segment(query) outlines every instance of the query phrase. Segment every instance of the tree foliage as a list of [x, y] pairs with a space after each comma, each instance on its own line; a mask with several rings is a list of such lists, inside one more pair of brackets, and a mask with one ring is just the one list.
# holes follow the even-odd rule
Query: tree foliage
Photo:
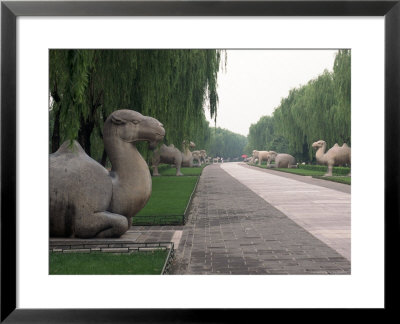
[[[223, 59], [221, 50], [50, 50], [50, 72], [49, 85], [51, 98], [50, 117], [50, 151], [54, 152], [64, 140], [78, 140], [88, 154], [99, 161], [105, 162], [105, 154], [103, 149], [102, 134], [103, 123], [111, 112], [118, 109], [132, 109], [157, 119], [163, 124], [166, 131], [165, 141], [179, 147], [184, 139], [203, 141], [209, 130], [205, 117], [204, 106], [207, 106], [211, 117], [216, 117], [218, 101], [217, 89], [217, 74]], [[140, 146], [141, 151], [145, 151], [144, 146]]]
[[333, 72], [324, 71], [321, 75], [310, 81], [305, 85], [291, 90], [286, 98], [282, 99], [280, 106], [276, 108], [272, 116], [264, 116], [255, 124], [250, 127], [248, 139], [249, 144], [247, 150], [257, 149], [262, 150], [272, 150], [291, 154], [301, 161], [311, 161], [316, 154], [311, 146], [314, 141], [325, 140], [329, 148], [337, 143], [341, 146], [344, 142], [351, 146], [351, 112], [350, 108], [351, 98], [351, 50], [339, 50], [334, 60]]
[[244, 149], [247, 143], [247, 138], [244, 136], [230, 131], [226, 129], [221, 128], [212, 128], [210, 131], [210, 139], [209, 143], [207, 147], [207, 155], [214, 157], [222, 157], [225, 159], [229, 158], [234, 159], [232, 158], [240, 157], [244, 153]]
[[245, 150], [248, 155], [252, 155], [251, 154], [254, 149], [262, 151], [263, 150], [272, 150], [278, 152], [286, 152], [288, 148], [288, 143], [286, 139], [282, 136], [276, 133], [275, 128], [274, 121], [273, 117], [269, 116], [263, 116], [257, 123], [250, 126], [248, 138], [248, 143], [246, 146]]

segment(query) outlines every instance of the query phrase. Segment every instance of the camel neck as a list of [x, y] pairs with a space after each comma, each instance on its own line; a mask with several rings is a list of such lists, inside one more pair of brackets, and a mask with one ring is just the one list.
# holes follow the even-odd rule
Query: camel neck
[[113, 194], [110, 211], [121, 215], [125, 215], [128, 219], [128, 225], [130, 226], [132, 217], [145, 206], [150, 196], [152, 184], [150, 173], [147, 164], [139, 152], [134, 144], [122, 141], [120, 138], [110, 138], [104, 139], [106, 150], [112, 164], [112, 170], [114, 174], [113, 179]]
[[132, 143], [122, 141], [120, 138], [115, 138], [110, 141], [109, 145], [107, 145], [106, 150], [112, 165], [112, 169], [118, 176], [121, 182], [129, 181], [133, 178], [138, 178], [144, 172], [148, 172], [148, 168], [146, 163], [134, 144]]
[[316, 156], [317, 160], [322, 160], [324, 156], [326, 149], [326, 144], [322, 144], [324, 145], [318, 149], [316, 153]]

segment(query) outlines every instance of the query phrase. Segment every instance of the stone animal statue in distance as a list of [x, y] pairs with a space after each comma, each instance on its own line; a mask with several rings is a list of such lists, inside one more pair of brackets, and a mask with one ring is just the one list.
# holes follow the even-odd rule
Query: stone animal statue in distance
[[181, 172], [181, 168], [183, 157], [182, 152], [178, 149], [172, 144], [168, 146], [162, 143], [162, 146], [154, 151], [152, 162], [153, 170], [153, 176], [160, 176], [158, 169], [158, 165], [161, 163], [174, 164], [176, 168], [176, 176], [184, 176]]
[[255, 163], [255, 160], [258, 159], [258, 165], [261, 165], [262, 161], [268, 161], [269, 151], [263, 151], [253, 150], [252, 162]]
[[[297, 167], [296, 162], [296, 160], [292, 155], [284, 153], [278, 153], [274, 151], [269, 151], [269, 153], [267, 159], [267, 167], [274, 168], [295, 168]], [[275, 161], [275, 165], [269, 164], [273, 161]]]
[[147, 164], [136, 148], [135, 143], [139, 141], [148, 141], [151, 148], [155, 147], [156, 143], [162, 140], [165, 134], [163, 126], [159, 121], [151, 117], [147, 117], [132, 110], [117, 110], [112, 113], [105, 122], [103, 132], [104, 146], [112, 165], [112, 171], [108, 172], [105, 168], [87, 155], [78, 142], [74, 141], [71, 146], [69, 141], [63, 143], [57, 152], [50, 155], [50, 237], [104, 238], [111, 237], [119, 237], [130, 228], [133, 216], [145, 206], [151, 194], [152, 183], [150, 174]]
[[317, 150], [316, 153], [316, 159], [319, 164], [327, 165], [328, 167], [327, 173], [323, 176], [332, 176], [333, 166], [338, 165], [351, 164], [351, 149], [345, 142], [341, 147], [337, 143], [325, 153], [326, 149], [326, 142], [322, 140], [312, 143], [312, 147]]
[[191, 150], [190, 152], [190, 148], [194, 148], [196, 145], [191, 140], [188, 145], [186, 141], [183, 141], [182, 145], [182, 149], [183, 153], [182, 154], [183, 158], [182, 163], [182, 167], [193, 167], [193, 156]]
[[201, 154], [199, 150], [195, 150], [197, 151], [192, 151], [193, 163], [195, 165], [194, 161], [195, 162], [196, 160], [196, 166], [201, 166]]
[[201, 164], [205, 164], [206, 162], [207, 155], [206, 150], [200, 150], [200, 160]]

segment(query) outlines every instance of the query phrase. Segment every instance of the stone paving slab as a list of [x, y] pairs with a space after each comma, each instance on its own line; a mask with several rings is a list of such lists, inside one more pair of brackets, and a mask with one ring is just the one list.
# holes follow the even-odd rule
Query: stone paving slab
[[301, 176], [296, 174], [269, 169], [257, 167], [258, 166], [253, 166], [243, 162], [237, 163], [246, 168], [258, 170], [258, 171], [271, 174], [290, 179], [294, 179], [294, 180], [327, 188], [347, 193], [351, 193], [351, 186], [346, 184], [315, 178], [311, 176]]
[[300, 226], [283, 213], [226, 172], [218, 165], [210, 165], [204, 169], [198, 185], [197, 191], [192, 203], [187, 224], [182, 229], [181, 238], [179, 247], [175, 252], [176, 258], [172, 266], [171, 273], [176, 274], [300, 274], [350, 274], [350, 262], [333, 249]]
[[[327, 244], [349, 260], [351, 256], [351, 197], [350, 193], [337, 190], [336, 186], [329, 184], [325, 187], [320, 186], [318, 182], [308, 183], [302, 180], [303, 176], [295, 175], [295, 177], [281, 177], [287, 173], [276, 171], [262, 172], [260, 168], [255, 167], [249, 168], [242, 163], [226, 163], [220, 167], [282, 212], [309, 232]], [[328, 181], [317, 179], [316, 180], [328, 182]]]

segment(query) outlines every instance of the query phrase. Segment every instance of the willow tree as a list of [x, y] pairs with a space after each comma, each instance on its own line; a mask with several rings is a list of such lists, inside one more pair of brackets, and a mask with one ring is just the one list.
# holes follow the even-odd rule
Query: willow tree
[[50, 50], [50, 73], [51, 113], [51, 150], [54, 151], [63, 140], [78, 140], [88, 154], [104, 163], [105, 155], [102, 143], [102, 128], [105, 120], [111, 112], [117, 109], [132, 109], [157, 119], [164, 124], [166, 132], [165, 140], [178, 146], [184, 140], [197, 136], [209, 126], [205, 123], [204, 109], [206, 105], [211, 118], [216, 116], [218, 103], [217, 86], [217, 74], [220, 68], [222, 51], [218, 50]]
[[210, 141], [206, 148], [207, 148], [207, 155], [215, 157], [231, 158], [240, 157], [244, 152], [245, 148], [247, 144], [247, 138], [244, 136], [222, 128], [218, 127], [211, 129]]
[[351, 52], [347, 50], [339, 50], [334, 60], [333, 72], [324, 71], [321, 75], [314, 79], [310, 80], [307, 84], [291, 90], [286, 98], [283, 98], [271, 117], [263, 117], [249, 129], [249, 144], [253, 145], [255, 149], [274, 149], [270, 139], [281, 139], [281, 144], [287, 144], [287, 152], [295, 156], [302, 161], [308, 161], [314, 158], [315, 153], [311, 146], [313, 142], [321, 139], [326, 141], [329, 147], [337, 143], [341, 145], [345, 142], [351, 145], [351, 113], [350, 109], [351, 97]]
[[279, 152], [286, 152], [288, 144], [286, 139], [275, 131], [276, 126], [275, 125], [274, 118], [271, 116], [263, 116], [256, 123], [251, 125], [249, 129], [248, 139], [248, 143], [246, 147], [246, 153], [251, 154], [253, 149], [260, 150], [271, 150]]
[[350, 146], [351, 142], [351, 68], [351, 50], [339, 50], [334, 62], [333, 71], [334, 88], [336, 101], [332, 108], [332, 112], [334, 128], [337, 133], [336, 135], [340, 143], [347, 142]]

